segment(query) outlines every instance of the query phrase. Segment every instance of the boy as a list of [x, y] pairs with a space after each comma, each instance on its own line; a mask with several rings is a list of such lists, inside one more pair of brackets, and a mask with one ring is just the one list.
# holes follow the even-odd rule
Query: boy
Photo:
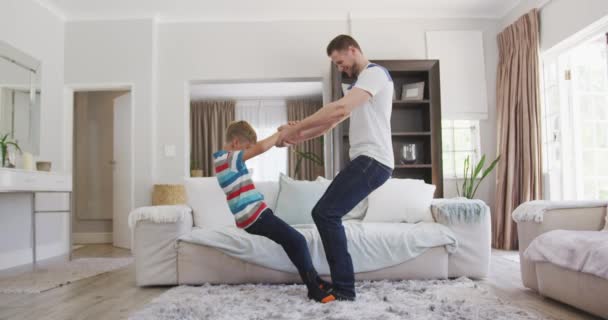
[[263, 196], [255, 188], [245, 162], [250, 159], [265, 152], [277, 143], [278, 132], [257, 143], [257, 136], [254, 129], [245, 121], [237, 121], [229, 124], [226, 134], [226, 143], [222, 149], [213, 154], [215, 173], [219, 183], [226, 195], [229, 207], [235, 218], [237, 227], [242, 228], [248, 233], [267, 237], [282, 246], [285, 251], [298, 270], [300, 276], [308, 289], [308, 297], [318, 302], [325, 303], [335, 300], [333, 296], [326, 293], [322, 288], [329, 289], [329, 284], [320, 278], [313, 266], [305, 238], [297, 231], [273, 214], [272, 210], [267, 207], [263, 200]]

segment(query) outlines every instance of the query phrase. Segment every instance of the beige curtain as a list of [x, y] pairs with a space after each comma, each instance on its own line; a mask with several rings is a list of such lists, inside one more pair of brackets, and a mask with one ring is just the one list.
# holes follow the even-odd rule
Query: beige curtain
[[493, 246], [500, 249], [514, 250], [518, 248], [517, 231], [511, 216], [514, 209], [522, 203], [541, 198], [542, 191], [541, 176], [542, 172], [539, 88], [539, 28], [538, 11], [535, 9], [520, 18], [498, 35], [499, 57], [497, 80], [497, 146], [501, 159], [498, 165], [494, 216], [492, 224]]
[[191, 145], [191, 169], [199, 169], [203, 170], [203, 176], [214, 176], [212, 160], [212, 154], [221, 148], [224, 142], [225, 130], [228, 124], [235, 119], [235, 101], [192, 101], [190, 111]]
[[[314, 180], [316, 177], [324, 175], [324, 165], [320, 166], [307, 159], [302, 159], [300, 163], [299, 172], [296, 172], [296, 165], [300, 157], [296, 151], [313, 153], [321, 159], [324, 159], [323, 136], [301, 143], [295, 146], [290, 147], [288, 151], [288, 168], [289, 176], [301, 180]], [[288, 100], [287, 105], [288, 121], [294, 121], [301, 120], [313, 114], [322, 107], [322, 100], [320, 99], [308, 99]]]

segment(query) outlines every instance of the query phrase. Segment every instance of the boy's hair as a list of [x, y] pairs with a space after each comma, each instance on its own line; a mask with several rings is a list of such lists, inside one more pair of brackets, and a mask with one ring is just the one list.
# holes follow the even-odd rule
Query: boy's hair
[[229, 124], [226, 130], [226, 135], [225, 137], [227, 142], [229, 142], [235, 138], [237, 138], [242, 141], [253, 143], [257, 143], [257, 135], [253, 127], [246, 121], [240, 120], [242, 121], [234, 121]]
[[326, 51], [327, 49], [327, 55], [330, 56], [335, 51], [341, 51], [347, 49], [351, 46], [357, 49], [362, 52], [362, 51], [359, 45], [355, 39], [348, 35], [339, 35], [333, 39], [328, 45]]

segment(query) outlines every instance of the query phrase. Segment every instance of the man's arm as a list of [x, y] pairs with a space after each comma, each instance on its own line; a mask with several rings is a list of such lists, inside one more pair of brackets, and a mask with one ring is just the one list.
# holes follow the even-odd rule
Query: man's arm
[[334, 124], [324, 125], [319, 126], [300, 132], [300, 134], [295, 136], [294, 140], [284, 141], [291, 145], [296, 144], [308, 140], [316, 138], [325, 134], [339, 124], [342, 121], [338, 121], [338, 122]]
[[[324, 135], [327, 131], [331, 130], [336, 125], [322, 125], [303, 131], [302, 130], [298, 136], [298, 138], [299, 138], [297, 142], [303, 141], [304, 140], [313, 139], [320, 136]], [[281, 131], [286, 128], [290, 126], [293, 126], [299, 122], [300, 121], [290, 121], [286, 124], [281, 126], [277, 129], [277, 131]]]
[[280, 144], [286, 141], [291, 144], [295, 142], [303, 141], [323, 134], [350, 116], [354, 109], [362, 105], [371, 98], [371, 94], [364, 90], [359, 88], [353, 88], [346, 96], [336, 101], [330, 103], [313, 114], [295, 125], [286, 127], [284, 130], [281, 130], [277, 143]]
[[244, 150], [243, 155], [243, 161], [246, 161], [259, 155], [265, 152], [277, 144], [277, 140], [279, 136], [279, 131], [269, 137], [262, 140], [257, 143], [249, 148]]

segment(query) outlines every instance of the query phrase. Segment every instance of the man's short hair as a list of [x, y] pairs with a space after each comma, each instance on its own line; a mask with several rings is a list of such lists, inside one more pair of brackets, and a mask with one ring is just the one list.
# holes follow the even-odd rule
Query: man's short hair
[[226, 135], [225, 137], [227, 142], [232, 141], [235, 137], [244, 142], [257, 143], [257, 135], [253, 127], [246, 121], [240, 121], [234, 121], [229, 124], [226, 130]]
[[360, 51], [362, 51], [359, 45], [355, 39], [348, 35], [340, 35], [336, 37], [328, 44], [327, 49], [327, 55], [330, 56], [335, 51], [341, 51], [347, 49], [351, 46], [359, 50]]

